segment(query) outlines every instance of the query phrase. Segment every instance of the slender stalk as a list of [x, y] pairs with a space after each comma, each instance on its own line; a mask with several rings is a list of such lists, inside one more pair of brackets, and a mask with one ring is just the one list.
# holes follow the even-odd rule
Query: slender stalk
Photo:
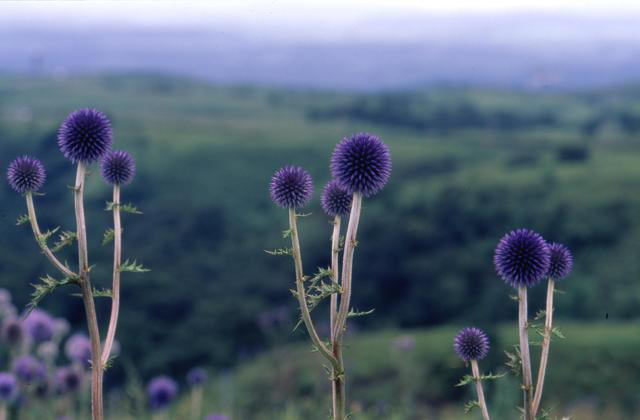
[[521, 359], [523, 374], [523, 382], [524, 420], [533, 420], [531, 407], [532, 391], [532, 378], [530, 356], [528, 336], [527, 327], [528, 327], [527, 316], [528, 309], [527, 306], [527, 290], [525, 286], [520, 286], [518, 290], [519, 300], [519, 335]]
[[555, 284], [553, 278], [549, 277], [548, 282], [546, 303], [545, 324], [544, 333], [541, 351], [541, 355], [536, 387], [533, 402], [532, 413], [534, 417], [538, 410], [541, 401], [549, 352], [550, 346], [553, 316], [554, 307], [553, 309], [554, 286]]
[[42, 236], [37, 219], [33, 200], [33, 196], [31, 192], [28, 192], [25, 196], [28, 212], [30, 222], [36, 241], [39, 245], [42, 251], [52, 264], [67, 277], [72, 278], [78, 278], [77, 274], [72, 271], [65, 265], [60, 262], [47, 245], [46, 242], [42, 240]]
[[471, 359], [471, 364], [473, 376], [476, 382], [476, 388], [478, 399], [479, 404], [481, 409], [484, 420], [490, 420], [490, 418], [487, 407], [483, 390], [477, 360]]
[[113, 187], [113, 213], [114, 229], [114, 250], [112, 288], [112, 303], [110, 319], [106, 336], [102, 351], [101, 362], [102, 366], [106, 365], [109, 359], [116, 332], [119, 312], [120, 300], [120, 277], [121, 255], [121, 233], [122, 235], [120, 212], [120, 186], [116, 183]]
[[74, 200], [77, 229], [77, 233], [79, 268], [79, 279], [87, 319], [87, 323], [91, 344], [92, 381], [91, 385], [92, 407], [92, 416], [93, 420], [103, 420], [102, 393], [102, 381], [101, 346], [92, 288], [90, 280], [88, 258], [86, 229], [83, 198], [86, 171], [84, 163], [78, 163], [74, 192]]
[[2, 402], [0, 402], [0, 420], [6, 420], [7, 418], [7, 407], [6, 403]]
[[333, 368], [338, 368], [338, 363], [335, 357], [320, 338], [313, 324], [308, 307], [306, 297], [304, 286], [304, 279], [299, 241], [297, 229], [296, 213], [294, 208], [289, 208], [289, 218], [291, 234], [292, 248], [295, 267], [296, 281], [296, 288], [297, 296], [302, 316], [304, 322], [310, 337], [314, 345], [318, 350], [331, 364]]
[[202, 408], [203, 390], [202, 386], [194, 386], [191, 391], [191, 408], [190, 406], [191, 418], [194, 420], [198, 420], [202, 418]]
[[[339, 240], [341, 224], [341, 219], [340, 215], [336, 215], [333, 222], [332, 244], [331, 249], [331, 262], [332, 282], [339, 284], [340, 281], [339, 276]], [[333, 342], [335, 335], [334, 329], [337, 313], [338, 293], [331, 294], [330, 307], [331, 340]]]
[[[340, 340], [336, 340], [335, 324], [337, 315], [338, 303], [338, 293], [331, 294], [330, 311], [331, 341], [333, 354], [338, 362], [338, 369], [332, 369], [332, 398], [334, 419], [344, 419], [345, 398], [344, 387], [342, 350]], [[334, 219], [333, 226], [331, 257], [332, 280], [339, 285], [339, 241], [341, 222], [341, 217], [337, 214]]]

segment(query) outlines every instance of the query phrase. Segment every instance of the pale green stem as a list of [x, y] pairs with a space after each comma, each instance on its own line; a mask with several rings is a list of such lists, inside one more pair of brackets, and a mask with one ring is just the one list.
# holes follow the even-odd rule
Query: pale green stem
[[472, 359], [471, 362], [472, 371], [476, 384], [476, 389], [478, 398], [478, 402], [482, 411], [482, 415], [484, 420], [490, 420], [490, 417], [488, 411], [482, 386], [481, 380], [481, 376], [479, 370], [478, 364], [476, 359]]
[[[338, 362], [338, 369], [332, 368], [332, 398], [334, 419], [340, 419], [344, 418], [345, 398], [343, 376], [343, 368], [342, 349], [340, 343], [336, 338], [335, 333], [335, 324], [337, 315], [338, 301], [338, 293], [331, 294], [330, 311], [331, 341], [333, 354]], [[331, 261], [332, 281], [337, 284], [340, 285], [339, 270], [339, 244], [341, 221], [340, 215], [336, 215], [334, 219], [333, 226], [331, 257]]]
[[541, 350], [541, 355], [536, 387], [533, 402], [532, 414], [535, 417], [541, 401], [549, 352], [550, 346], [552, 327], [553, 315], [554, 279], [550, 277], [548, 280], [548, 284], [546, 302], [545, 325], [542, 345]]
[[191, 418], [194, 420], [200, 420], [202, 415], [202, 407], [203, 391], [203, 387], [199, 385], [192, 387], [191, 394], [191, 405], [190, 409], [191, 413]]
[[532, 377], [529, 346], [527, 327], [528, 327], [527, 315], [528, 311], [527, 304], [527, 290], [525, 286], [520, 286], [518, 290], [519, 294], [519, 331], [520, 351], [523, 374], [523, 400], [524, 420], [533, 420], [531, 408], [532, 392]]
[[112, 303], [110, 319], [106, 336], [102, 351], [101, 362], [102, 366], [106, 365], [109, 359], [112, 347], [115, 337], [118, 319], [120, 303], [120, 277], [121, 255], [121, 237], [122, 231], [120, 213], [120, 186], [116, 183], [113, 187], [113, 201], [114, 243], [112, 289]]

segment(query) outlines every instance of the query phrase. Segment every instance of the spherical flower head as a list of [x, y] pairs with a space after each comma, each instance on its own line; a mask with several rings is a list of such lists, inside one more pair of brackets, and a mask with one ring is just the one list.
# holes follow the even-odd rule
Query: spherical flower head
[[104, 157], [102, 158], [100, 167], [102, 177], [109, 185], [126, 185], [134, 178], [135, 172], [135, 163], [133, 158], [126, 151], [118, 150], [114, 150], [106, 153]]
[[468, 362], [472, 360], [481, 360], [487, 355], [489, 348], [489, 340], [485, 333], [480, 329], [473, 327], [468, 327], [462, 329], [456, 336], [454, 340], [454, 350], [456, 353], [463, 361]]
[[35, 309], [24, 319], [24, 325], [26, 330], [37, 343], [50, 340], [52, 339], [54, 332], [54, 322], [52, 317], [45, 311], [39, 309]]
[[313, 190], [312, 179], [308, 172], [301, 167], [291, 166], [286, 166], [276, 171], [271, 180], [270, 187], [270, 191], [271, 197], [275, 204], [283, 208], [301, 208], [308, 204], [311, 198]]
[[23, 342], [25, 333], [22, 322], [17, 318], [5, 318], [2, 327], [2, 338], [4, 342], [11, 346], [19, 346]]
[[7, 372], [0, 372], [0, 401], [5, 403], [12, 400], [16, 396], [17, 390], [17, 380], [14, 374]]
[[391, 173], [391, 158], [388, 148], [377, 136], [366, 133], [358, 133], [349, 137], [345, 137], [336, 147], [333, 152], [330, 166], [332, 175], [348, 193], [359, 193], [366, 197], [370, 197], [380, 191], [388, 181]]
[[10, 163], [7, 172], [7, 179], [10, 186], [13, 190], [21, 194], [38, 191], [44, 184], [46, 177], [46, 173], [43, 165], [40, 160], [30, 156], [25, 155], [17, 158]]
[[61, 125], [58, 132], [58, 144], [59, 148], [66, 158], [70, 160], [74, 163], [81, 162], [88, 164], [95, 162], [101, 157], [111, 148], [112, 140], [112, 131], [110, 122], [106, 116], [101, 112], [95, 109], [84, 108], [73, 112], [67, 116]]
[[153, 410], [160, 410], [166, 408], [173, 400], [176, 396], [178, 391], [177, 384], [171, 378], [164, 376], [160, 376], [151, 380], [146, 390], [149, 406]]
[[196, 386], [200, 386], [204, 384], [208, 378], [207, 371], [200, 367], [195, 367], [188, 372], [186, 378], [187, 384], [192, 387]]
[[81, 388], [83, 381], [83, 376], [81, 371], [71, 366], [65, 366], [56, 370], [53, 379], [54, 388], [57, 394], [73, 393], [77, 391]]
[[88, 367], [91, 359], [91, 344], [89, 338], [85, 334], [77, 333], [67, 339], [65, 346], [65, 353], [69, 361], [81, 363], [83, 366]]
[[527, 229], [517, 229], [505, 235], [499, 242], [495, 251], [494, 258], [494, 262], [497, 272], [504, 281], [510, 284], [514, 287], [530, 287], [536, 284], [545, 277], [549, 269], [550, 263], [550, 253], [549, 248], [542, 236], [537, 233]]
[[23, 355], [14, 360], [13, 367], [13, 371], [18, 379], [23, 382], [28, 384], [43, 379], [46, 374], [46, 368], [44, 364], [31, 355]]
[[549, 245], [550, 255], [550, 264], [548, 272], [548, 276], [555, 280], [559, 280], [568, 276], [572, 269], [573, 263], [573, 258], [569, 249], [564, 245], [557, 243], [553, 243]]
[[335, 180], [330, 180], [325, 186], [322, 191], [321, 198], [321, 205], [324, 211], [329, 217], [342, 216], [349, 214], [351, 207], [352, 195]]

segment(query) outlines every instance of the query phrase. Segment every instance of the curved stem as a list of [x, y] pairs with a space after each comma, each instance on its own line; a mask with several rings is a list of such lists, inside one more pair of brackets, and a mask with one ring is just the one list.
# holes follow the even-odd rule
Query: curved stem
[[550, 277], [548, 280], [548, 284], [546, 302], [545, 325], [543, 340], [541, 351], [541, 355], [536, 387], [533, 401], [532, 414], [535, 416], [538, 410], [541, 400], [545, 377], [550, 345], [552, 326], [553, 314], [554, 280]]
[[118, 319], [120, 302], [120, 277], [121, 255], [121, 240], [122, 232], [120, 214], [120, 186], [116, 184], [113, 187], [113, 211], [114, 229], [114, 251], [112, 287], [112, 303], [110, 319], [106, 336], [102, 351], [101, 362], [102, 366], [106, 365], [109, 359], [112, 347], [115, 337]]
[[[331, 294], [330, 311], [331, 341], [333, 354], [338, 362], [338, 368], [332, 369], [332, 397], [334, 420], [342, 420], [344, 417], [345, 397], [343, 375], [343, 370], [342, 349], [339, 340], [335, 340], [335, 324], [337, 315], [338, 293]], [[334, 219], [333, 226], [331, 257], [332, 282], [339, 284], [339, 241], [341, 222], [341, 217], [337, 214]]]
[[92, 407], [92, 416], [93, 420], [103, 420], [102, 397], [102, 383], [101, 346], [92, 288], [89, 275], [86, 228], [85, 221], [83, 198], [84, 187], [86, 170], [84, 164], [78, 163], [74, 192], [74, 200], [77, 229], [77, 233], [79, 268], [80, 286], [87, 319], [87, 323], [91, 344], [92, 381], [91, 385]]
[[313, 324], [308, 308], [304, 286], [304, 277], [302, 267], [302, 263], [296, 221], [297, 217], [294, 208], [289, 208], [289, 218], [291, 233], [292, 248], [295, 267], [296, 281], [296, 288], [297, 296], [302, 316], [304, 322], [310, 337], [314, 345], [318, 350], [331, 364], [333, 368], [338, 368], [338, 364], [336, 359], [319, 337], [317, 332]]
[[531, 409], [532, 389], [532, 376], [531, 369], [529, 345], [527, 327], [528, 327], [527, 318], [527, 314], [528, 310], [527, 305], [527, 290], [525, 286], [520, 286], [518, 290], [519, 304], [519, 331], [520, 351], [521, 361], [523, 372], [523, 398], [524, 420], [533, 420]]
[[359, 221], [362, 203], [362, 195], [358, 193], [353, 194], [351, 211], [345, 239], [342, 268], [342, 282], [341, 280], [342, 291], [339, 310], [336, 319], [336, 323], [333, 333], [336, 340], [339, 340], [344, 332], [349, 309], [351, 294], [351, 286], [353, 262], [353, 258], [356, 245], [356, 237]]
[[33, 200], [33, 196], [31, 192], [28, 192], [25, 196], [28, 212], [30, 222], [34, 236], [42, 251], [52, 264], [67, 277], [72, 278], [78, 278], [77, 274], [72, 271], [65, 265], [60, 262], [47, 245], [40, 230], [36, 215], [35, 208]]
[[477, 360], [471, 359], [471, 364], [473, 376], [476, 382], [476, 388], [478, 399], [479, 404], [481, 409], [484, 420], [490, 420], [490, 418], [487, 407], [483, 390]]

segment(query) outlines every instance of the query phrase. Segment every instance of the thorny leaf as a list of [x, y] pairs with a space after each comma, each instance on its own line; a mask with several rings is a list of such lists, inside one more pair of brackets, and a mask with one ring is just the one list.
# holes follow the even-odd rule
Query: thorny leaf
[[283, 248], [279, 248], [272, 250], [265, 250], [266, 253], [270, 255], [279, 256], [285, 255], [290, 256], [294, 255], [293, 254], [293, 248], [287, 247]]
[[[323, 279], [332, 277], [332, 270], [328, 267], [326, 268], [318, 268], [318, 270], [313, 277], [303, 279], [309, 284], [305, 291], [305, 293], [308, 311], [311, 312], [326, 298], [337, 293], [342, 293], [342, 290], [338, 283], [331, 280], [331, 282], [325, 282]], [[301, 318], [294, 327], [294, 331], [300, 326], [303, 321]], [[297, 291], [292, 290], [293, 296], [298, 296]]]
[[54, 278], [49, 275], [40, 278], [40, 283], [31, 284], [34, 289], [31, 295], [31, 299], [27, 306], [27, 314], [37, 307], [37, 306], [45, 296], [53, 292], [57, 287], [72, 283], [78, 283], [78, 278], [65, 277], [60, 280]]
[[131, 262], [127, 259], [120, 267], [119, 271], [122, 272], [134, 272], [138, 273], [147, 272], [152, 271], [141, 264], [138, 264], [136, 260], [134, 260]]
[[464, 410], [465, 414], [467, 414], [473, 410], [475, 408], [480, 406], [478, 401], [473, 400], [468, 402], [464, 404]]
[[[124, 212], [134, 214], [143, 214], [142, 212], [138, 210], [138, 208], [129, 203], [125, 204], [121, 204], [117, 205], [121, 211]], [[107, 201], [105, 210], [108, 211], [112, 211], [116, 206], [115, 202], [108, 202]]]
[[367, 311], [358, 311], [354, 309], [350, 309], [350, 310], [347, 315], [347, 318], [352, 318], [370, 315], [371, 314], [375, 311], [375, 309], [371, 309]]
[[25, 214], [21, 214], [17, 219], [16, 226], [19, 226], [28, 223], [30, 220], [29, 216]]
[[504, 351], [505, 354], [508, 360], [504, 363], [507, 367], [515, 376], [519, 376], [521, 371], [521, 362], [520, 351], [518, 346], [514, 346], [515, 348], [515, 353], [507, 352], [509, 351]]
[[59, 234], [59, 239], [55, 242], [53, 248], [50, 250], [53, 252], [57, 252], [66, 247], [72, 244], [75, 239], [76, 241], [77, 235], [74, 231], [64, 231]]
[[114, 240], [114, 230], [113, 228], [110, 228], [106, 229], [103, 235], [102, 245], [104, 246]]
[[40, 235], [37, 239], [40, 245], [44, 247], [45, 246], [47, 246], [47, 242], [50, 237], [56, 233], [59, 229], [59, 227], [57, 227], [52, 230], [48, 230], [43, 234]]
[[[481, 375], [480, 378], [481, 381], [486, 380], [496, 380], [506, 375], [506, 371], [502, 373], [498, 374], [488, 373], [490, 374]], [[455, 387], [458, 387], [466, 385], [475, 381], [475, 378], [471, 375], [465, 375]]]

